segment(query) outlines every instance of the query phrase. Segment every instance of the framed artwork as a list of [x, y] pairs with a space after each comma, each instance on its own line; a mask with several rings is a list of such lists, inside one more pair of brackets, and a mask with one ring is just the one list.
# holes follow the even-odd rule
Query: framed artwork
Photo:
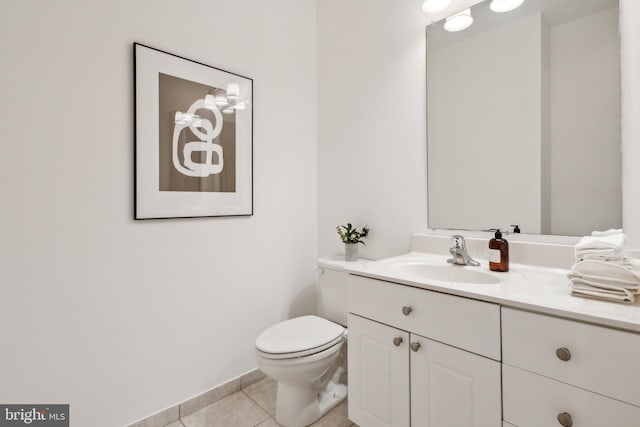
[[135, 109], [135, 219], [222, 216], [244, 216], [253, 214], [253, 161], [252, 157], [253, 121], [253, 83], [252, 79], [140, 44], [134, 42]]

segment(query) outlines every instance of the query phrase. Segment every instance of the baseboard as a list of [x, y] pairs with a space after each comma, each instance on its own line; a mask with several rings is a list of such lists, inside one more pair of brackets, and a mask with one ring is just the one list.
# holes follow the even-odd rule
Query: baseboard
[[267, 376], [258, 369], [254, 369], [236, 378], [189, 399], [129, 425], [128, 427], [164, 427], [186, 416], [220, 400], [266, 377]]

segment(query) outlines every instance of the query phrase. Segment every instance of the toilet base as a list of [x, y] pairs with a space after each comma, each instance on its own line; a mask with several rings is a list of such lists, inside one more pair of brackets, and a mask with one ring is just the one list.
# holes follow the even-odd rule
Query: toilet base
[[336, 406], [346, 398], [347, 394], [347, 386], [330, 380], [321, 392], [317, 393], [313, 388], [279, 382], [278, 387], [276, 405], [276, 421], [280, 424], [286, 427], [302, 427], [310, 425]]

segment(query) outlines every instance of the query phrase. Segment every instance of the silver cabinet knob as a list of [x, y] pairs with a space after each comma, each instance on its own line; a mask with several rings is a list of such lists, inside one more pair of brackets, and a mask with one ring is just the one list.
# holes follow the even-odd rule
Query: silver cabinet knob
[[420, 349], [421, 345], [421, 344], [417, 342], [414, 342], [410, 344], [410, 347], [412, 351], [416, 352]]
[[400, 346], [403, 341], [404, 340], [400, 337], [396, 337], [393, 339], [393, 343], [396, 347]]
[[402, 313], [406, 316], [407, 316], [413, 311], [412, 307], [408, 306], [404, 306], [403, 308], [402, 306]]
[[569, 413], [564, 412], [559, 414], [557, 418], [559, 423], [564, 427], [571, 427], [573, 424], [571, 416]]
[[560, 360], [565, 361], [569, 361], [571, 358], [571, 353], [569, 349], [562, 347], [564, 348], [558, 348], [556, 351], [556, 355]]

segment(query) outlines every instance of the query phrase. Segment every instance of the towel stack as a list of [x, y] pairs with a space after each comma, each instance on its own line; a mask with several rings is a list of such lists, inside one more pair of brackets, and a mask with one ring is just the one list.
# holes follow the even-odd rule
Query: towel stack
[[640, 274], [634, 261], [629, 258], [626, 250], [627, 236], [617, 229], [613, 229], [602, 232], [595, 231], [589, 236], [583, 237], [575, 247], [575, 253], [576, 261], [569, 276], [571, 292], [576, 295], [619, 302], [634, 303], [635, 295], [640, 293]]

